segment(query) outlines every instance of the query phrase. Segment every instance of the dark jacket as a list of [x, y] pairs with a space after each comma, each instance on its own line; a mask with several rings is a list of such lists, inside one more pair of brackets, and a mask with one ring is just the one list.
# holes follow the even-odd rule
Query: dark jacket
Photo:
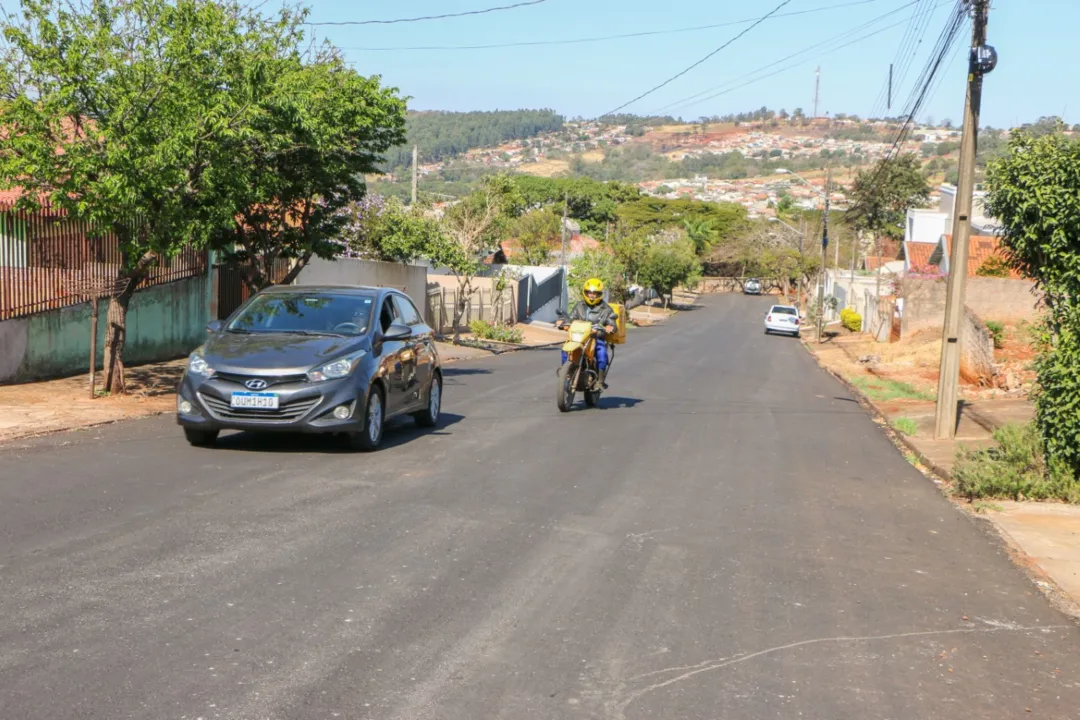
[[583, 301], [579, 301], [572, 309], [569, 314], [570, 320], [581, 320], [588, 321], [593, 324], [606, 327], [616, 325], [616, 316], [610, 305], [602, 301], [595, 306], [590, 306]]

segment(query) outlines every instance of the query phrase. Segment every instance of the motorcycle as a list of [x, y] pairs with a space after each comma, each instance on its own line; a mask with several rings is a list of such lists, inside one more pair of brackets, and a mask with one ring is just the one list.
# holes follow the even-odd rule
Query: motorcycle
[[[605, 327], [585, 321], [575, 320], [568, 324], [568, 339], [561, 349], [566, 355], [566, 361], [558, 370], [557, 405], [560, 411], [568, 412], [573, 405], [577, 392], [583, 392], [586, 406], [592, 408], [598, 404], [603, 390], [596, 355], [596, 338], [605, 332]], [[608, 343], [608, 366], [609, 372], [614, 353], [613, 345]], [[560, 313], [560, 319], [570, 321], [564, 313]]]

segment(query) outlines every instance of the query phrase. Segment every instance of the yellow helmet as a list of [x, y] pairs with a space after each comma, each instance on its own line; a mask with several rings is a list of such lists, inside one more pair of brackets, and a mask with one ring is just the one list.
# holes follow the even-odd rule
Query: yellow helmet
[[603, 282], [597, 278], [591, 278], [584, 283], [582, 294], [584, 301], [591, 306], [596, 306], [602, 301], [604, 288]]

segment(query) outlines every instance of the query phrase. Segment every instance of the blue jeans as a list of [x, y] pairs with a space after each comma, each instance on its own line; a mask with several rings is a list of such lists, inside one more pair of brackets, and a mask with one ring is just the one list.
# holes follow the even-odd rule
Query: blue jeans
[[[606, 370], [608, 365], [608, 346], [605, 340], [596, 339], [596, 345], [595, 352], [598, 368], [601, 371]], [[566, 353], [562, 352], [562, 363], [565, 364], [568, 358]]]

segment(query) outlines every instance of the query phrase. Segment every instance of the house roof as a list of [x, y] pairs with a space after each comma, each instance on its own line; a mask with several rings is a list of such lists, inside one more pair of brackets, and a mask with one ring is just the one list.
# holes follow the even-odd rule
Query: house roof
[[925, 268], [931, 264], [930, 260], [933, 253], [938, 246], [930, 243], [914, 242], [904, 242], [904, 249], [905, 255], [907, 262], [906, 267], [908, 270]]
[[[1000, 237], [985, 235], [970, 235], [969, 241], [967, 276], [975, 277], [979, 269], [986, 261], [995, 256], [1004, 257], [1000, 244]], [[943, 242], [936, 246], [935, 259], [940, 260], [940, 250], [943, 246], [945, 252], [951, 254], [952, 234], [943, 235]], [[1010, 269], [1010, 277], [1017, 279], [1023, 278], [1017, 271]]]

